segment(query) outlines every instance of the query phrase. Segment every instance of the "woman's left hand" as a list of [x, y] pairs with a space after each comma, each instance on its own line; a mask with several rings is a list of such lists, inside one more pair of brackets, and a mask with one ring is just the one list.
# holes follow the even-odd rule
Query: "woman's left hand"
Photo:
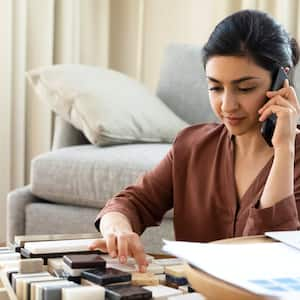
[[299, 105], [296, 93], [293, 87], [290, 86], [288, 81], [289, 80], [285, 79], [283, 88], [276, 91], [268, 91], [266, 94], [270, 100], [266, 102], [264, 106], [258, 111], [260, 115], [259, 119], [262, 123], [265, 120], [273, 113], [277, 116], [276, 126], [273, 134], [272, 143], [275, 150], [282, 147], [294, 147], [295, 137], [298, 130], [296, 127], [298, 118], [300, 115], [300, 105]]

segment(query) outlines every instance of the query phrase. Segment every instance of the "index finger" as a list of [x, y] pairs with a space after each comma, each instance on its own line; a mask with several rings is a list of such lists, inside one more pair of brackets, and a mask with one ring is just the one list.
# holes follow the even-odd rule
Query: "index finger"
[[275, 90], [270, 90], [266, 92], [267, 96], [270, 97], [271, 97], [278, 94], [279, 95], [283, 96], [286, 95], [289, 90], [290, 87], [288, 79], [285, 79], [283, 83], [283, 84], [282, 88]]
[[98, 239], [94, 240], [89, 246], [90, 251], [91, 250], [95, 250], [99, 249], [104, 252], [108, 252], [106, 244], [106, 240], [104, 239]]
[[130, 244], [130, 246], [132, 254], [136, 261], [139, 267], [139, 271], [142, 272], [146, 272], [146, 271], [148, 264], [146, 257], [146, 255], [143, 247], [139, 239], [134, 241]]
[[284, 80], [283, 88], [287, 88], [291, 85], [289, 85], [289, 80], [287, 79]]

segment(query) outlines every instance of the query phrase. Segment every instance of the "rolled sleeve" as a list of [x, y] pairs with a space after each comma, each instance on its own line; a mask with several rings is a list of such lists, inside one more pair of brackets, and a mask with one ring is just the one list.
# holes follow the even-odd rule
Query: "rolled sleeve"
[[298, 213], [297, 208], [295, 197], [294, 195], [290, 195], [270, 207], [261, 209], [254, 207], [250, 208], [249, 215], [244, 231], [244, 235], [254, 235], [263, 234], [267, 231], [290, 230], [295, 230], [299, 229], [300, 225], [298, 217]]
[[112, 198], [108, 200], [105, 206], [98, 215], [95, 221], [95, 227], [99, 230], [100, 219], [108, 212], [120, 212], [128, 218], [134, 232], [141, 234], [147, 227], [159, 225], [166, 211], [167, 211], [173, 207], [173, 146], [166, 155], [157, 166], [147, 172], [139, 177], [136, 183], [127, 187], [117, 194]]

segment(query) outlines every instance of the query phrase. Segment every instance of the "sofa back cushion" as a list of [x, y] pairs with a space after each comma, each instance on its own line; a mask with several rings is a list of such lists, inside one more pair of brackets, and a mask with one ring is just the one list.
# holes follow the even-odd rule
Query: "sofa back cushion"
[[162, 100], [180, 117], [188, 123], [192, 124], [204, 122], [217, 121], [209, 102], [207, 84], [204, 70], [201, 59], [201, 46], [182, 44], [170, 44], [165, 51], [160, 73], [160, 78], [157, 89], [157, 96]]

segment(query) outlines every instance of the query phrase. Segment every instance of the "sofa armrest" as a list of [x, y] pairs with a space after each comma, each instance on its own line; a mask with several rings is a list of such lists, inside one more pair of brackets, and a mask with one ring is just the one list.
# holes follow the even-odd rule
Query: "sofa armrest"
[[13, 242], [15, 235], [25, 235], [25, 208], [29, 203], [38, 202], [39, 198], [35, 197], [31, 192], [30, 185], [23, 187], [10, 192], [7, 197], [7, 232], [6, 236], [7, 242]]
[[56, 115], [55, 118], [55, 124], [53, 140], [52, 146], [52, 150], [75, 145], [89, 144], [88, 140], [85, 137], [82, 133], [82, 132], [73, 127], [72, 125], [64, 120], [60, 117]]

